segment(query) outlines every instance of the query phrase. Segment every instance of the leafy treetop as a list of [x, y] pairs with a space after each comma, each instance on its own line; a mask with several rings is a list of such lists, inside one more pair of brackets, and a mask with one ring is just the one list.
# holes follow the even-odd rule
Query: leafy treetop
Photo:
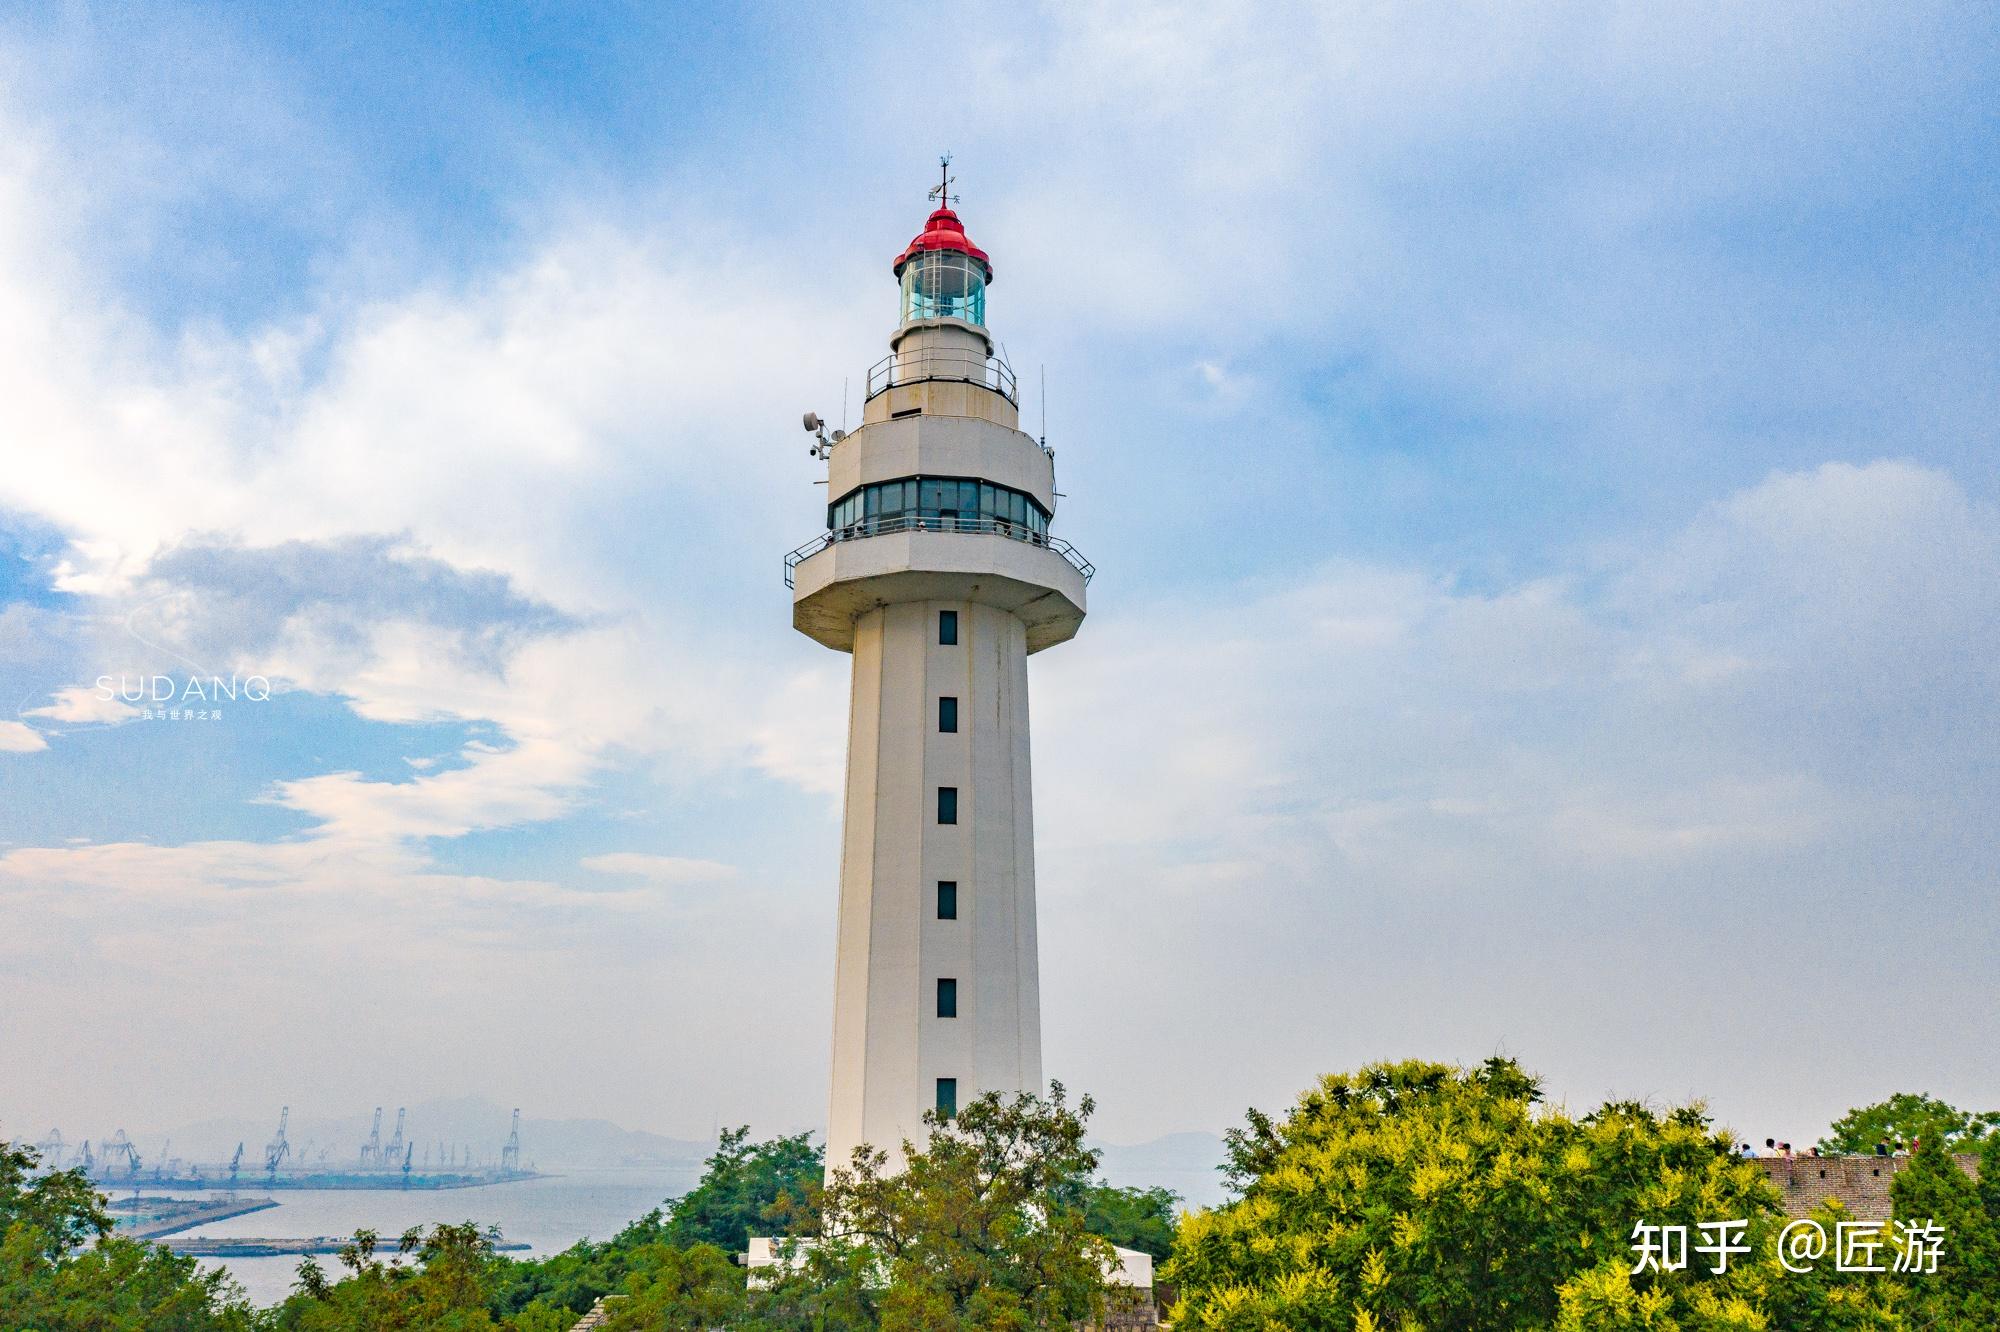
[[221, 1273], [201, 1274], [196, 1260], [114, 1234], [102, 1197], [80, 1170], [37, 1173], [39, 1155], [30, 1148], [0, 1141], [0, 1328], [55, 1332], [96, 1332], [100, 1329], [159, 1329], [163, 1332], [248, 1332], [257, 1325], [255, 1313]]
[[863, 1146], [831, 1174], [819, 1198], [820, 1235], [806, 1250], [795, 1288], [817, 1300], [837, 1293], [878, 1320], [883, 1332], [909, 1332], [942, 1327], [1001, 1330], [1063, 1326], [1102, 1315], [1114, 1253], [1109, 1243], [1089, 1230], [1086, 1213], [1098, 1154], [1085, 1145], [1085, 1126], [1094, 1106], [1087, 1096], [1072, 1109], [1059, 1082], [1048, 1096], [985, 1094], [950, 1116], [927, 1114], [928, 1142], [902, 1144], [903, 1166], [892, 1173], [886, 1152]]
[[2000, 1111], [1978, 1113], [1963, 1111], [1942, 1100], [1924, 1093], [1897, 1093], [1884, 1101], [1853, 1109], [1832, 1125], [1828, 1134], [1816, 1144], [1824, 1154], [1872, 1154], [1879, 1143], [1897, 1151], [1911, 1144], [1937, 1141], [1951, 1150], [1974, 1151], [1988, 1138], [2000, 1135]]
[[[1560, 1329], [1833, 1328], [1892, 1326], [1888, 1294], [1818, 1279], [1778, 1279], [1772, 1249], [1782, 1217], [1778, 1197], [1758, 1166], [1738, 1158], [1698, 1104], [1661, 1113], [1635, 1103], [1611, 1103], [1579, 1118], [1541, 1105], [1540, 1083], [1510, 1060], [1494, 1059], [1472, 1069], [1410, 1060], [1324, 1077], [1283, 1119], [1252, 1113], [1247, 1128], [1231, 1133], [1228, 1173], [1242, 1197], [1222, 1208], [1187, 1215], [1164, 1275], [1181, 1293], [1172, 1316], [1176, 1328], [1364, 1332], [1386, 1329]], [[1688, 1226], [1717, 1218], [1742, 1219], [1750, 1254], [1718, 1278], [1705, 1271], [1632, 1274], [1634, 1224]]]

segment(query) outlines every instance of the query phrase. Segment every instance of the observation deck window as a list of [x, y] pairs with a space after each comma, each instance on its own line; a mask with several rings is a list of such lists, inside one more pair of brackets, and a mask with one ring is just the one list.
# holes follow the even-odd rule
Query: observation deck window
[[1022, 492], [977, 479], [912, 477], [872, 484], [857, 489], [828, 506], [828, 525], [837, 540], [903, 530], [988, 531], [1030, 539], [1047, 536], [1051, 516], [1036, 500]]

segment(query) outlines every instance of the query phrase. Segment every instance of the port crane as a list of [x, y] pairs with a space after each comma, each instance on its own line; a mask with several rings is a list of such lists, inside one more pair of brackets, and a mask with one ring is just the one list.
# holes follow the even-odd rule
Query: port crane
[[77, 1161], [77, 1168], [81, 1169], [87, 1177], [95, 1168], [95, 1158], [93, 1154], [90, 1140], [86, 1139], [83, 1143]]
[[239, 1140], [229, 1166], [229, 1177], [232, 1190], [236, 1183], [245, 1145]]
[[60, 1129], [52, 1128], [47, 1136], [37, 1146], [41, 1166], [46, 1170], [52, 1172], [60, 1170], [65, 1149], [65, 1145]]
[[380, 1128], [383, 1108], [379, 1106], [374, 1109], [373, 1123], [367, 1140], [360, 1149], [360, 1160], [363, 1167], [379, 1165], [382, 1161], [381, 1150]]
[[289, 1105], [282, 1107], [280, 1120], [275, 1137], [265, 1146], [265, 1165], [268, 1181], [275, 1181], [279, 1166], [292, 1154], [286, 1134], [289, 1116]]
[[412, 1166], [412, 1159], [414, 1151], [414, 1143], [413, 1141], [406, 1146], [400, 1169], [403, 1177], [403, 1188], [408, 1189]]
[[142, 1164], [140, 1155], [121, 1127], [106, 1145], [103, 1159], [107, 1174], [114, 1161], [124, 1160], [128, 1177], [137, 1178]]
[[394, 1169], [403, 1153], [404, 1145], [404, 1129], [406, 1110], [399, 1106], [394, 1132], [388, 1143], [383, 1149], [382, 1164]]
[[516, 1107], [513, 1111], [510, 1134], [501, 1152], [500, 1167], [503, 1173], [518, 1173], [520, 1161], [520, 1110]]

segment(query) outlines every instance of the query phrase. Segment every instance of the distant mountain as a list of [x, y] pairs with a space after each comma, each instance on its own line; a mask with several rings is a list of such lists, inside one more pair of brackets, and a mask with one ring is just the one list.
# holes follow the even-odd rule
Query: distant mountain
[[[540, 1119], [524, 1113], [521, 1128], [521, 1160], [544, 1170], [649, 1165], [699, 1165], [710, 1153], [714, 1144], [672, 1138], [640, 1130], [628, 1130], [603, 1119]], [[469, 1152], [474, 1163], [495, 1164], [510, 1130], [511, 1111], [483, 1098], [467, 1097], [408, 1105], [403, 1140], [415, 1144], [414, 1162], [437, 1164]], [[171, 1155], [188, 1161], [226, 1162], [241, 1141], [246, 1162], [259, 1161], [278, 1124], [274, 1115], [266, 1119], [216, 1119], [135, 1135], [133, 1140], [149, 1165], [170, 1142]], [[331, 1117], [293, 1113], [287, 1132], [294, 1163], [349, 1167], [359, 1162], [361, 1145], [369, 1136], [373, 1107], [361, 1112]], [[380, 1133], [385, 1147], [394, 1132], [397, 1106], [385, 1105]], [[73, 1142], [87, 1135], [66, 1133]]]
[[1224, 1140], [1216, 1134], [1200, 1131], [1177, 1132], [1139, 1144], [1123, 1145], [1095, 1142], [1089, 1144], [1100, 1152], [1100, 1171], [1108, 1182], [1119, 1187], [1166, 1187], [1176, 1192], [1188, 1206], [1213, 1206], [1226, 1200], [1219, 1168], [1226, 1156]]

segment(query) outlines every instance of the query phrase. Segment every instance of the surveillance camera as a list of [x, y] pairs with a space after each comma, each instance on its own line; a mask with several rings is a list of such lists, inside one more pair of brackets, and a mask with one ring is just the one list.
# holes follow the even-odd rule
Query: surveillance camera
[[821, 429], [823, 424], [821, 420], [816, 413], [808, 411], [803, 416], [803, 427], [806, 432], [813, 433]]

